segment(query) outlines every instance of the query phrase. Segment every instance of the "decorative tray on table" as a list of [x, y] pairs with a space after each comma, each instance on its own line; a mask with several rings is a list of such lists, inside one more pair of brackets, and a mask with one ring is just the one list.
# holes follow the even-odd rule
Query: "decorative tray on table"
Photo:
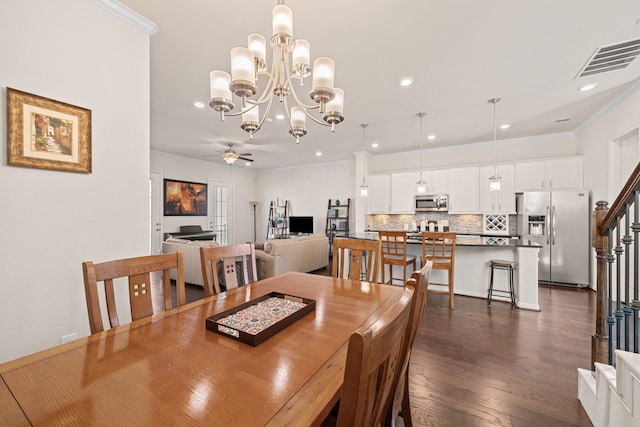
[[250, 345], [256, 346], [306, 315], [306, 314], [315, 310], [315, 300], [285, 294], [277, 292], [272, 292], [219, 313], [206, 319], [206, 328], [223, 335]]

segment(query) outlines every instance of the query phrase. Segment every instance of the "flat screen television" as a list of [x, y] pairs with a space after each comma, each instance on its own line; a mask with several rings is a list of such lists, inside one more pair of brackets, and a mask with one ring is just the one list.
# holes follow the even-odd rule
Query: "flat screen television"
[[313, 216], [289, 216], [289, 234], [313, 234]]

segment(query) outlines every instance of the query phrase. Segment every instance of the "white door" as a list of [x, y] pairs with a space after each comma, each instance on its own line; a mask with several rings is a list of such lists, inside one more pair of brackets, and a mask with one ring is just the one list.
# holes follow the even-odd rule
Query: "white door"
[[160, 173], [154, 172], [150, 172], [149, 187], [149, 250], [150, 254], [156, 254], [161, 253], [162, 231], [162, 211], [161, 213], [162, 200], [161, 185], [162, 181]]
[[233, 204], [232, 194], [233, 196], [232, 184], [229, 182], [210, 180], [208, 182], [208, 219], [209, 229], [216, 233], [216, 241], [221, 245], [233, 244], [232, 222], [233, 214], [232, 210]]

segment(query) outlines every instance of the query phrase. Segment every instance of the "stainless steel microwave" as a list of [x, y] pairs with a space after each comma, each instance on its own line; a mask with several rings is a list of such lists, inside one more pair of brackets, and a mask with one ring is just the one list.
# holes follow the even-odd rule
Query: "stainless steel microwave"
[[415, 212], [431, 212], [435, 211], [444, 212], [448, 211], [448, 194], [431, 194], [429, 195], [415, 195], [414, 208]]

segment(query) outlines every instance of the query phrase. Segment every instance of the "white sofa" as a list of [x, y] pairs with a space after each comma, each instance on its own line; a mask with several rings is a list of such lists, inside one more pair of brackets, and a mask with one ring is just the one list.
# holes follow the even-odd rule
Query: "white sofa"
[[263, 249], [256, 249], [256, 253], [258, 276], [259, 280], [269, 277], [281, 274], [290, 271], [305, 272], [309, 272], [326, 267], [329, 263], [329, 244], [327, 236], [318, 234], [314, 235], [293, 237], [286, 239], [278, 239], [268, 240], [265, 244]]
[[[183, 250], [184, 276], [185, 283], [195, 284], [203, 286], [202, 272], [200, 254], [200, 247], [205, 247], [220, 246], [217, 242], [209, 240], [197, 241], [192, 241], [176, 238], [170, 238], [162, 243], [162, 253], [174, 253], [178, 250]], [[176, 275], [175, 270], [171, 269], [171, 279], [176, 279]]]

